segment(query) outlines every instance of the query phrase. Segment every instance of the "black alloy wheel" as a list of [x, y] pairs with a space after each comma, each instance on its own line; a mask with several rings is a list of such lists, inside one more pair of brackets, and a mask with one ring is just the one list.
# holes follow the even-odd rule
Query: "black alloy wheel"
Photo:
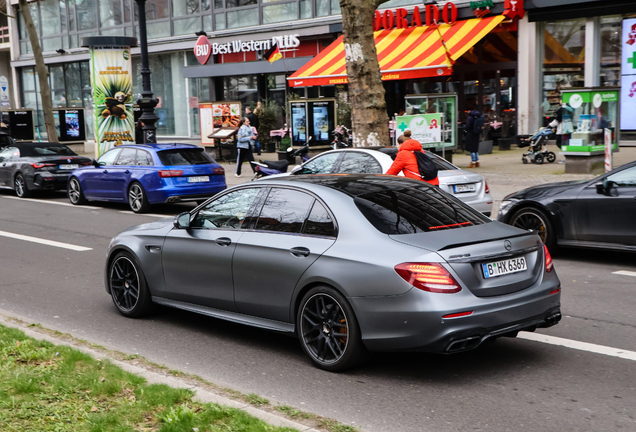
[[551, 221], [548, 215], [541, 210], [531, 207], [526, 207], [515, 212], [510, 219], [509, 224], [518, 228], [525, 230], [531, 230], [537, 234], [552, 253], [555, 246], [555, 235]]
[[15, 176], [14, 183], [14, 188], [17, 196], [21, 198], [27, 198], [32, 196], [32, 192], [28, 188], [26, 181], [24, 177], [20, 172]]
[[143, 186], [139, 182], [134, 182], [129, 186], [128, 197], [129, 205], [132, 211], [136, 213], [143, 213], [147, 212], [150, 208], [150, 204], [144, 190]]
[[128, 317], [139, 317], [145, 314], [149, 309], [151, 302], [144, 275], [140, 267], [132, 256], [126, 252], [120, 252], [112, 261], [109, 268], [109, 286], [114, 304], [121, 314]]
[[556, 154], [553, 152], [548, 152], [546, 155], [546, 159], [549, 163], [553, 163], [556, 159]]
[[322, 369], [330, 371], [340, 371], [358, 365], [366, 356], [367, 352], [361, 340], [360, 331], [353, 311], [343, 296], [333, 289], [328, 287], [316, 287], [308, 292], [302, 300], [297, 319], [297, 331], [303, 348], [315, 365]]
[[86, 203], [86, 199], [84, 195], [79, 181], [77, 178], [74, 177], [70, 179], [68, 186], [68, 196], [71, 203], [75, 205], [81, 205]]

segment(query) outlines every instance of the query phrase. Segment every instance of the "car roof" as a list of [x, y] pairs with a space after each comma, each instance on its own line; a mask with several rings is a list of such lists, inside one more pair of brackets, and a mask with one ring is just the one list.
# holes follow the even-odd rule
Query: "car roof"
[[435, 187], [423, 181], [389, 175], [377, 174], [320, 174], [318, 175], [306, 175], [273, 179], [267, 183], [276, 184], [285, 184], [292, 185], [300, 183], [303, 185], [314, 185], [331, 189], [353, 197], [356, 197], [370, 193], [380, 192], [388, 190], [398, 190], [408, 187], [408, 188], [416, 186], [423, 187]]
[[116, 147], [119, 148], [129, 148], [127, 147], [136, 148], [151, 148], [157, 151], [169, 150], [191, 148], [202, 148], [196, 145], [181, 143], [148, 143], [144, 144], [123, 144]]
[[19, 149], [38, 147], [44, 147], [61, 146], [65, 146], [67, 145], [62, 143], [56, 142], [15, 142], [15, 143], [8, 146], [9, 147], [15, 147]]

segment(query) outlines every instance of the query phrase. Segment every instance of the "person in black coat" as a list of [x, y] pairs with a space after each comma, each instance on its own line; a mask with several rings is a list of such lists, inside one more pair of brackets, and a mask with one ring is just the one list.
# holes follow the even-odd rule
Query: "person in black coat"
[[253, 113], [251, 107], [249, 107], [249, 106], [245, 108], [246, 117], [250, 120], [250, 125], [254, 127], [258, 130], [259, 128], [259, 119], [257, 115]]
[[471, 153], [471, 164], [467, 167], [470, 168], [479, 167], [480, 165], [478, 152], [479, 148], [480, 133], [474, 133], [474, 126], [475, 120], [482, 117], [480, 112], [476, 110], [469, 111], [470, 112], [464, 128], [465, 134], [464, 142], [464, 146], [465, 150]]

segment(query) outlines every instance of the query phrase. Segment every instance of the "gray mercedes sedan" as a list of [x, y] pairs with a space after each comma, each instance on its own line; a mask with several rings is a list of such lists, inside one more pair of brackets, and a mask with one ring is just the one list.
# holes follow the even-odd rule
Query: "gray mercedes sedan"
[[227, 189], [186, 214], [127, 229], [110, 242], [105, 273], [106, 289], [120, 313], [131, 318], [144, 315], [153, 303], [165, 305], [257, 327], [297, 335], [306, 354], [317, 367], [335, 372], [359, 364], [370, 351], [406, 350], [453, 354], [475, 348], [486, 340], [551, 326], [560, 320], [560, 284], [548, 251], [536, 234], [493, 221], [440, 189], [419, 181], [384, 175], [304, 175], [260, 181]]

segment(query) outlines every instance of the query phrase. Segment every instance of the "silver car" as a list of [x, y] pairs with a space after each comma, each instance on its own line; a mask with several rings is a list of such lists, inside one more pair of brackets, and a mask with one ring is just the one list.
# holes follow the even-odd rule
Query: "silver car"
[[551, 326], [560, 320], [560, 283], [547, 250], [536, 234], [493, 221], [440, 189], [419, 181], [384, 175], [335, 175], [297, 176], [253, 182], [225, 190], [192, 211], [124, 231], [111, 241], [106, 262], [105, 285], [119, 312], [128, 317], [142, 316], [156, 303], [274, 331], [296, 334], [310, 360], [323, 370], [338, 371], [361, 363], [369, 351], [406, 350], [453, 353], [475, 348], [488, 339], [516, 335], [518, 331]]
[[[275, 177], [306, 174], [351, 173], [360, 173], [377, 174], [386, 173], [392, 164], [397, 152], [397, 148], [386, 148], [381, 151], [365, 149], [342, 149], [324, 152], [293, 168], [290, 173], [279, 174]], [[433, 153], [425, 152], [433, 158], [438, 168], [439, 187], [446, 192], [454, 195], [462, 201], [486, 215], [490, 217], [493, 202], [488, 185], [482, 175], [463, 170]], [[404, 176], [401, 172], [398, 176]]]

